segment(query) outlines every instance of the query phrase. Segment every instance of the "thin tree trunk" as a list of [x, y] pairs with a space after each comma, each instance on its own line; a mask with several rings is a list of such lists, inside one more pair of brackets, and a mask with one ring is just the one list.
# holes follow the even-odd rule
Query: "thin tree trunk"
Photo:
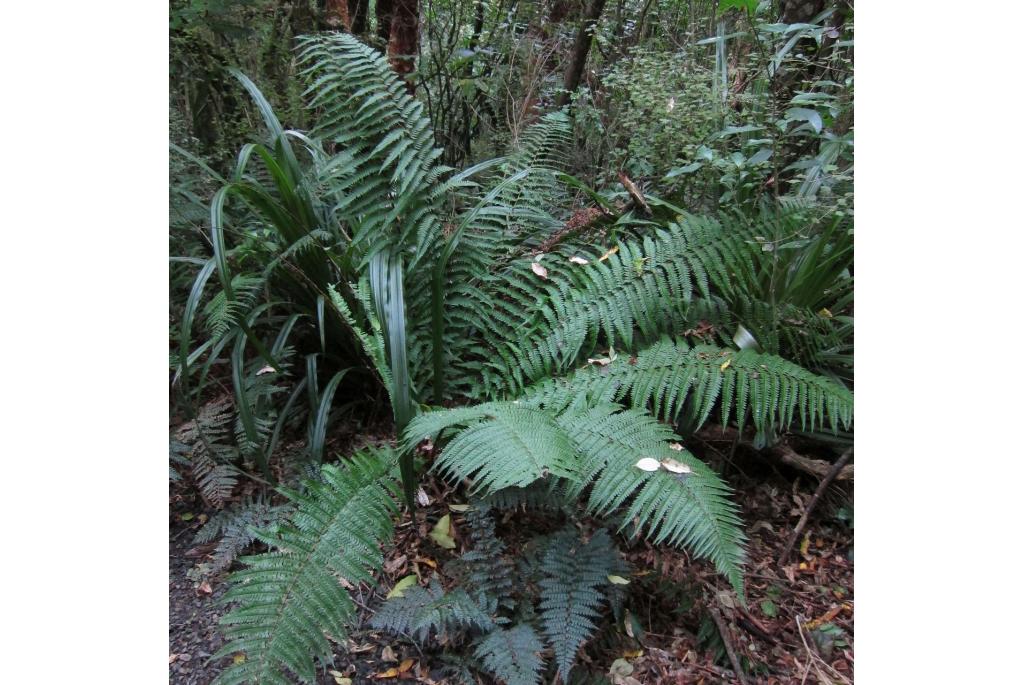
[[377, 23], [377, 35], [385, 45], [389, 44], [391, 32], [393, 11], [395, 0], [376, 0], [375, 10]]
[[389, 60], [394, 71], [405, 80], [409, 91], [413, 92], [414, 86], [407, 76], [414, 71], [419, 50], [419, 0], [394, 0], [393, 10], [388, 51]]
[[349, 5], [348, 0], [326, 0], [324, 13], [324, 22], [330, 29], [351, 31], [352, 23], [350, 18]]
[[571, 96], [579, 86], [589, 53], [593, 37], [593, 30], [606, 4], [606, 0], [590, 0], [577, 34], [570, 63], [565, 73], [563, 90], [556, 99], [556, 106], [561, 107], [568, 103]]
[[368, 25], [368, 0], [348, 0], [349, 14], [351, 18], [351, 32], [356, 35], [361, 35], [366, 32]]

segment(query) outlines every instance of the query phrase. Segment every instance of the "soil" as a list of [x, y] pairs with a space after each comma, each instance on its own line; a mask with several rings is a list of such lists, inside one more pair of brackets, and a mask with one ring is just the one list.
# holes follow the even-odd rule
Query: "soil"
[[[628, 636], [624, 630], [611, 631], [613, 639], [595, 639], [580, 657], [593, 671], [606, 673], [616, 658], [629, 665], [611, 681], [618, 684], [667, 683], [706, 685], [738, 682], [731, 661], [709, 618], [711, 609], [721, 617], [731, 647], [745, 673], [745, 682], [758, 685], [849, 683], [853, 682], [853, 531], [838, 506], [852, 511], [850, 484], [835, 489], [815, 511], [787, 566], [778, 569], [776, 561], [817, 485], [816, 481], [741, 451], [723, 473], [735, 492], [749, 540], [745, 607], [707, 563], [692, 561], [685, 552], [660, 550], [643, 543], [625, 547], [625, 555], [634, 569], [629, 605], [635, 620]], [[408, 682], [445, 683], [438, 654], [422, 653], [413, 645], [368, 629], [368, 617], [398, 579], [413, 572], [426, 579], [436, 563], [441, 570], [452, 555], [433, 544], [426, 535], [448, 506], [465, 500], [441, 483], [429, 481], [423, 486], [432, 503], [418, 511], [415, 523], [405, 515], [388, 550], [378, 588], [359, 587], [352, 593], [360, 610], [361, 624], [336, 651], [334, 665], [321, 671], [319, 683], [332, 685], [348, 677], [352, 683]], [[170, 506], [169, 585], [170, 592], [169, 677], [171, 684], [208, 685], [232, 658], [209, 659], [224, 644], [216, 625], [226, 608], [217, 602], [226, 589], [224, 574], [204, 579], [194, 571], [206, 550], [193, 546], [193, 536], [206, 516], [214, 514], [185, 486], [172, 489]], [[533, 527], [510, 514], [497, 531], [514, 552], [516, 531]], [[397, 678], [376, 677], [405, 667]], [[457, 543], [461, 518], [453, 513]]]

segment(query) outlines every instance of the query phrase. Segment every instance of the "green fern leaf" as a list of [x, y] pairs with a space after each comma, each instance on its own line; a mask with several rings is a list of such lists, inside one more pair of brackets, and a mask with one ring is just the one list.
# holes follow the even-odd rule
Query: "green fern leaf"
[[570, 528], [553, 537], [542, 562], [543, 577], [540, 582], [541, 592], [540, 610], [546, 638], [554, 650], [559, 675], [566, 681], [580, 648], [596, 631], [595, 620], [599, 617], [601, 607], [607, 602], [605, 591], [611, 584], [607, 577], [615, 570], [617, 553], [610, 538], [604, 530], [598, 530], [587, 543], [581, 542], [575, 529]]
[[372, 582], [371, 570], [381, 568], [380, 544], [392, 536], [395, 505], [394, 456], [388, 452], [357, 453], [345, 466], [325, 465], [321, 470], [322, 481], [307, 481], [307, 493], [285, 492], [297, 508], [291, 522], [274, 532], [261, 533], [260, 539], [274, 547], [274, 551], [243, 559], [248, 568], [231, 575], [232, 586], [222, 600], [238, 605], [222, 619], [227, 643], [213, 658], [244, 651], [246, 660], [232, 665], [219, 676], [217, 682], [224, 685], [239, 683], [311, 683], [315, 681], [314, 657], [329, 659], [332, 650], [327, 636], [342, 639], [354, 614], [354, 604], [338, 580], [342, 578], [351, 583]]
[[536, 685], [540, 680], [543, 661], [540, 656], [543, 646], [536, 632], [529, 625], [520, 624], [507, 629], [499, 628], [489, 634], [476, 645], [475, 656], [480, 659], [487, 670], [507, 685]]

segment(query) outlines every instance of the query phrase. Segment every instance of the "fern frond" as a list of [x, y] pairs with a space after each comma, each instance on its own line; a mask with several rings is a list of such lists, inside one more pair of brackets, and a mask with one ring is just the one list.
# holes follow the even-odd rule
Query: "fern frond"
[[437, 192], [439, 177], [448, 170], [434, 163], [443, 152], [435, 147], [430, 122], [421, 104], [411, 97], [381, 54], [346, 33], [331, 33], [300, 37], [298, 60], [310, 85], [307, 90], [308, 106], [319, 113], [313, 134], [336, 145], [343, 153], [322, 168], [319, 183], [332, 205], [330, 214], [353, 229], [353, 241], [366, 259], [377, 252], [395, 245], [418, 249], [413, 264], [439, 232], [439, 211], [444, 197]]
[[505, 544], [495, 536], [494, 521], [488, 506], [481, 501], [472, 506], [466, 517], [469, 527], [472, 549], [461, 557], [461, 561], [467, 565], [469, 572], [467, 580], [468, 586], [477, 597], [478, 603], [493, 615], [499, 607], [510, 608], [514, 605], [512, 601], [514, 568], [511, 561], [505, 554]]
[[275, 506], [262, 498], [247, 500], [236, 507], [219, 512], [210, 518], [196, 534], [194, 540], [195, 544], [204, 544], [219, 538], [210, 566], [210, 573], [217, 573], [229, 567], [239, 555], [257, 539], [255, 531], [268, 528], [285, 518], [293, 510], [287, 506]]
[[446, 427], [459, 423], [469, 424], [447, 446], [432, 468], [447, 478], [474, 480], [472, 492], [490, 492], [513, 486], [523, 487], [548, 476], [575, 479], [575, 455], [566, 435], [546, 412], [512, 403], [490, 403], [472, 408], [462, 408], [441, 412], [432, 412], [413, 419], [406, 433], [406, 444], [413, 443]]
[[567, 378], [546, 381], [530, 389], [525, 396], [532, 406], [542, 405], [557, 412], [571, 406], [585, 406], [628, 399], [632, 407], [649, 407], [656, 416], [672, 422], [688, 400], [699, 425], [710, 416], [716, 402], [720, 405], [720, 421], [725, 426], [733, 415], [742, 427], [749, 416], [757, 430], [785, 429], [798, 420], [801, 430], [813, 430], [828, 423], [833, 431], [851, 424], [853, 417], [853, 393], [829, 379], [816, 375], [778, 357], [746, 350], [738, 351], [707, 345], [690, 346], [684, 341], [664, 338], [631, 358], [622, 355], [605, 366], [580, 369]]
[[231, 575], [232, 586], [224, 596], [224, 601], [238, 604], [222, 621], [227, 642], [214, 658], [243, 651], [247, 660], [230, 666], [217, 679], [218, 684], [315, 682], [314, 657], [329, 658], [332, 649], [327, 637], [342, 639], [354, 614], [354, 605], [338, 578], [351, 583], [372, 582], [371, 571], [382, 566], [380, 544], [392, 536], [397, 488], [394, 479], [394, 455], [388, 452], [368, 452], [355, 455], [343, 466], [325, 465], [321, 471], [323, 482], [308, 481], [306, 493], [285, 492], [297, 509], [290, 523], [273, 532], [260, 533], [259, 538], [276, 549], [268, 553], [242, 559], [248, 568]]
[[[633, 526], [654, 544], [684, 545], [697, 556], [710, 559], [742, 596], [743, 590], [744, 536], [736, 505], [728, 499], [729, 489], [708, 466], [684, 449], [677, 450], [670, 447], [677, 438], [668, 427], [641, 411], [623, 409], [617, 405], [601, 405], [585, 411], [564, 413], [558, 420], [568, 433], [582, 456], [580, 463], [580, 482], [591, 485], [586, 507], [592, 514], [603, 516], [627, 506], [620, 530]], [[674, 473], [663, 468], [650, 473], [635, 466], [644, 457], [659, 461], [674, 460], [686, 467], [686, 473]], [[584, 488], [577, 486], [576, 495]]]
[[542, 563], [541, 598], [540, 607], [545, 636], [554, 651], [559, 675], [566, 681], [580, 648], [596, 631], [595, 619], [599, 617], [601, 608], [606, 602], [605, 591], [611, 584], [607, 576], [613, 572], [617, 553], [611, 540], [604, 530], [597, 530], [588, 543], [582, 543], [575, 528], [570, 528], [553, 537]]
[[489, 672], [507, 685], [535, 685], [539, 682], [543, 663], [540, 653], [544, 647], [534, 629], [526, 624], [519, 624], [507, 629], [497, 628], [476, 644], [475, 655]]
[[442, 635], [455, 630], [477, 630], [486, 631], [495, 627], [492, 620], [463, 589], [459, 588], [446, 593], [435, 575], [427, 588], [416, 586], [405, 590], [402, 596], [389, 599], [380, 608], [371, 620], [371, 627], [397, 635], [409, 637], [420, 642], [425, 642], [431, 634]]

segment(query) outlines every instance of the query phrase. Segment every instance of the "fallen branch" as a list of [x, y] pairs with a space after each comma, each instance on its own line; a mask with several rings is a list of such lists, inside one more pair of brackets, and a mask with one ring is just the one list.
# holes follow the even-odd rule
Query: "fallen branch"
[[635, 206], [647, 216], [651, 216], [652, 212], [642, 193], [632, 180], [623, 172], [619, 170], [618, 178], [631, 197]]
[[747, 685], [747, 681], [729, 635], [728, 627], [723, 618], [717, 609], [709, 606], [708, 610], [720, 634], [727, 654], [731, 663], [738, 682], [742, 685]]
[[811, 513], [830, 485], [853, 456], [853, 449], [849, 448], [842, 454], [822, 480], [808, 504], [801, 518], [786, 544], [780, 556], [777, 564], [780, 569], [784, 566], [797, 540], [807, 525]]
[[[786, 444], [780, 443], [759, 451], [775, 458], [785, 464], [807, 474], [822, 479], [828, 475], [833, 465], [823, 460], [809, 458], [799, 454]], [[753, 437], [753, 430], [745, 431], [741, 437], [734, 427], [705, 427], [696, 433], [696, 437], [707, 442], [739, 442], [752, 447]], [[854, 479], [854, 466], [846, 463], [833, 479], [840, 481]]]

